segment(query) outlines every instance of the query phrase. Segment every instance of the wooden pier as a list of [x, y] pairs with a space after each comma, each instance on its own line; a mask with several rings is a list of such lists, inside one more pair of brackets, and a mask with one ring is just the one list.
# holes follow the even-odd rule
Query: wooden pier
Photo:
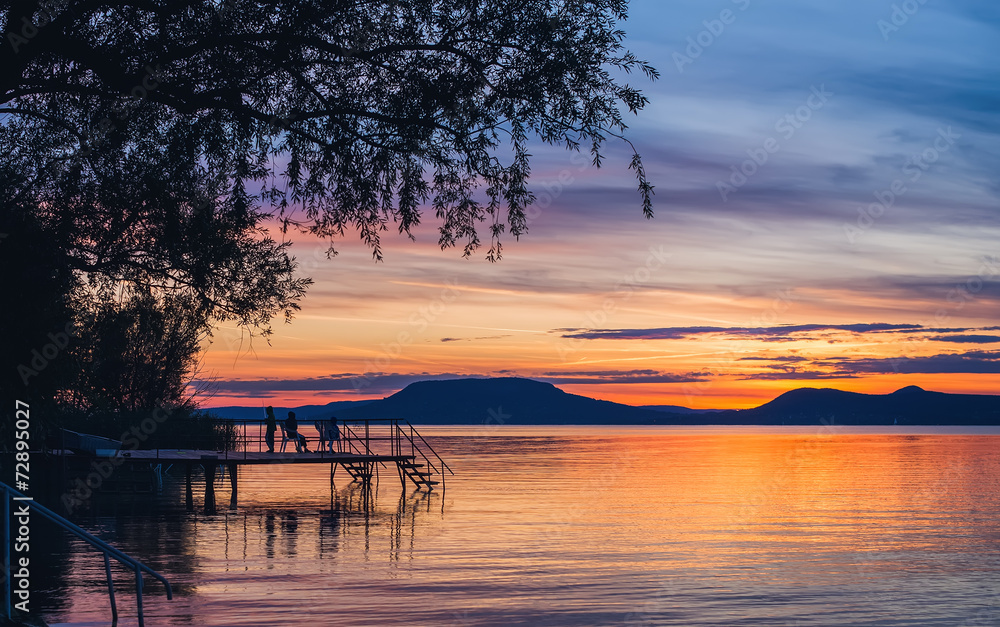
[[[205, 486], [204, 508], [206, 512], [216, 512], [215, 483], [217, 471], [227, 473], [231, 487], [230, 509], [236, 509], [238, 502], [238, 471], [240, 466], [287, 464], [329, 464], [331, 486], [337, 468], [342, 467], [353, 480], [370, 487], [380, 468], [395, 466], [404, 491], [411, 482], [418, 489], [432, 490], [437, 486], [444, 488], [445, 474], [455, 474], [411, 424], [397, 419], [381, 420], [372, 419], [357, 421], [325, 421], [336, 426], [341, 438], [310, 452], [294, 452], [297, 447], [295, 439], [287, 437], [284, 427], [276, 433], [274, 453], [266, 451], [263, 425], [256, 421], [227, 421], [239, 428], [239, 436], [232, 450], [166, 449], [118, 450], [103, 459], [113, 459], [115, 466], [144, 466], [155, 470], [159, 478], [164, 468], [183, 466], [185, 470], [185, 496], [188, 509], [193, 509], [193, 471], [196, 464], [204, 469]], [[299, 430], [315, 448], [319, 446], [319, 436], [325, 429], [313, 429], [307, 426]], [[313, 420], [305, 420], [308, 426]]]

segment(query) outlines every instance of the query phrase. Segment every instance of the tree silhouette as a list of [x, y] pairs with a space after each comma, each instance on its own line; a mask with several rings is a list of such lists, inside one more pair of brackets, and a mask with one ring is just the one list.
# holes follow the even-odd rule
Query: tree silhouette
[[186, 386], [196, 364], [201, 341], [207, 325], [197, 306], [190, 298], [168, 295], [157, 297], [150, 290], [121, 296], [118, 300], [103, 300], [83, 317], [78, 334], [83, 341], [74, 343], [72, 350], [75, 378], [65, 392], [64, 400], [74, 407], [85, 411], [116, 410], [135, 412], [166, 406], [184, 406], [189, 400]]
[[[18, 306], [4, 309], [2, 326], [9, 350], [2, 352], [3, 388], [7, 396], [45, 403], [58, 401], [78, 409], [132, 410], [184, 403], [182, 380], [193, 370], [201, 343], [219, 322], [232, 321], [261, 335], [270, 334], [269, 320], [276, 314], [292, 315], [311, 280], [294, 276], [296, 265], [287, 252], [288, 244], [274, 241], [260, 225], [262, 214], [243, 197], [217, 196], [215, 183], [202, 168], [188, 168], [167, 159], [167, 150], [154, 141], [136, 145], [122, 155], [96, 151], [81, 162], [75, 159], [52, 160], [43, 168], [45, 141], [13, 143], [14, 132], [0, 135], [0, 148], [8, 157], [0, 163], [0, 231], [8, 235], [0, 244], [2, 290], [20, 296]], [[25, 130], [15, 120], [6, 127], [14, 131]], [[56, 342], [51, 336], [70, 336], [66, 342]]]
[[[405, 234], [420, 221], [420, 206], [430, 204], [440, 221], [440, 246], [462, 245], [466, 256], [481, 246], [478, 231], [485, 222], [490, 240], [487, 258], [498, 259], [505, 230], [515, 237], [526, 231], [525, 209], [532, 201], [528, 145], [531, 136], [575, 150], [585, 147], [599, 166], [605, 141], [625, 131], [621, 108], [637, 113], [648, 101], [638, 90], [619, 82], [610, 72], [640, 70], [653, 79], [657, 71], [622, 47], [624, 34], [616, 25], [626, 17], [626, 0], [505, 1], [457, 0], [273, 0], [265, 2], [246, 0], [19, 0], [0, 4], [6, 43], [0, 51], [0, 110], [23, 120], [21, 139], [45, 136], [53, 159], [85, 158], [99, 152], [123, 155], [153, 138], [166, 144], [172, 162], [203, 166], [226, 180], [224, 195], [260, 200], [275, 208], [285, 227], [295, 226], [332, 241], [353, 227], [381, 259], [380, 234], [392, 222]], [[652, 189], [637, 153], [632, 160], [645, 215], [650, 217]]]
[[[347, 0], [14, 0], [0, 3], [0, 154], [0, 230], [19, 242], [3, 250], [5, 268], [33, 262], [43, 280], [26, 282], [2, 272], [6, 287], [26, 288], [28, 296], [4, 322], [8, 334], [31, 318], [31, 333], [5, 357], [4, 370], [12, 374], [67, 323], [77, 332], [70, 353], [78, 370], [47, 370], [43, 395], [70, 399], [76, 407], [134, 409], [161, 399], [178, 399], [179, 382], [194, 365], [197, 341], [226, 319], [265, 335], [275, 314], [293, 315], [310, 281], [297, 277], [287, 242], [276, 242], [265, 228], [271, 218], [331, 242], [356, 229], [378, 260], [383, 256], [379, 236], [392, 224], [408, 235], [428, 205], [440, 222], [440, 246], [461, 246], [466, 257], [476, 250], [485, 224], [490, 261], [501, 257], [501, 235], [519, 236], [527, 230], [525, 210], [531, 203], [529, 142], [534, 138], [575, 151], [587, 150], [598, 167], [608, 139], [624, 139], [624, 111], [638, 113], [648, 100], [618, 77], [637, 69], [654, 79], [657, 71], [626, 50], [617, 23], [627, 17], [625, 0], [560, 1], [387, 0], [372, 3]], [[652, 191], [638, 154], [631, 159], [645, 216], [652, 216]]]
[[63, 249], [49, 245], [58, 236], [51, 228], [30, 214], [1, 211], [0, 216], [0, 232], [6, 235], [0, 242], [0, 287], [6, 295], [4, 307], [0, 307], [0, 327], [3, 331], [3, 349], [0, 353], [3, 369], [0, 379], [0, 395], [8, 399], [16, 399], [33, 404], [40, 398], [27, 392], [31, 390], [56, 390], [68, 387], [74, 376], [66, 350], [75, 339], [72, 295], [79, 285], [79, 280], [70, 269]]

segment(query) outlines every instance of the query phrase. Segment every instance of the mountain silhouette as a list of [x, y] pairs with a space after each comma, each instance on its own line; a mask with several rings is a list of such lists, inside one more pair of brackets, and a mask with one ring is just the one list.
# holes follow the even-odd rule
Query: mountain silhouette
[[1000, 424], [1000, 396], [986, 395], [952, 394], [928, 391], [916, 386], [908, 386], [889, 394], [877, 395], [849, 392], [826, 388], [801, 388], [787, 392], [756, 408], [726, 413], [731, 416], [739, 416], [741, 424], [814, 424], [828, 422], [844, 425], [989, 425]]
[[[367, 401], [347, 401], [291, 408], [307, 419], [335, 416], [340, 419], [399, 418], [418, 424], [542, 425], [563, 424], [686, 425], [1000, 425], [1000, 396], [940, 393], [909, 386], [885, 395], [866, 394], [825, 388], [802, 388], [789, 391], [756, 408], [741, 410], [694, 410], [677, 406], [654, 406], [638, 407], [600, 400], [565, 392], [551, 384], [522, 378], [470, 378], [417, 382], [384, 399]], [[210, 410], [222, 417], [258, 419], [262, 409], [230, 407]]]
[[715, 413], [724, 410], [712, 409], [694, 409], [682, 406], [672, 405], [644, 405], [638, 407], [645, 409], [661, 412], [681, 414], [690, 414]]
[[471, 379], [416, 382], [387, 398], [343, 411], [337, 416], [343, 418], [379, 418], [402, 417], [414, 423], [441, 424], [664, 424], [664, 413], [567, 393], [551, 384], [522, 378]]

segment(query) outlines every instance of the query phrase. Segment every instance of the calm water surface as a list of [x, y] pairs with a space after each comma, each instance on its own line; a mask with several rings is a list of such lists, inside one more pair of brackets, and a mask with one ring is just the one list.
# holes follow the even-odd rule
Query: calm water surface
[[[331, 492], [328, 467], [316, 465], [250, 467], [240, 471], [240, 509], [227, 512], [229, 483], [218, 484], [219, 514], [183, 511], [183, 473], [168, 478], [156, 503], [104, 503], [81, 524], [163, 573], [175, 585], [175, 599], [167, 602], [158, 583], [147, 582], [146, 625], [809, 625], [1000, 625], [1000, 429], [963, 430], [766, 428], [618, 428], [560, 427], [490, 428], [422, 428], [455, 472], [444, 493], [403, 493], [394, 469], [385, 470], [370, 500], [339, 471]], [[100, 555], [58, 536], [52, 540], [48, 584], [34, 583], [49, 622], [108, 624], [110, 615]], [[135, 625], [134, 599], [128, 574], [118, 569], [120, 625]]]

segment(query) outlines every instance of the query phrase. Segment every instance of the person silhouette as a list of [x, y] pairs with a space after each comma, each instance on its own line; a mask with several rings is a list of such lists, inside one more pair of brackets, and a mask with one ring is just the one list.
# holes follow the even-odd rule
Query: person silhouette
[[265, 425], [265, 440], [269, 453], [274, 453], [274, 440], [277, 427], [274, 411], [272, 406], [267, 406], [265, 412], [266, 412]]
[[331, 419], [315, 421], [314, 424], [320, 436], [320, 449], [328, 449], [330, 453], [334, 453], [334, 446], [340, 447], [341, 434], [336, 423], [336, 417], [329, 418]]
[[297, 452], [309, 452], [307, 446], [307, 441], [305, 437], [298, 432], [298, 426], [294, 411], [288, 411], [288, 417], [285, 422], [285, 426], [288, 437], [293, 438], [295, 442]]

